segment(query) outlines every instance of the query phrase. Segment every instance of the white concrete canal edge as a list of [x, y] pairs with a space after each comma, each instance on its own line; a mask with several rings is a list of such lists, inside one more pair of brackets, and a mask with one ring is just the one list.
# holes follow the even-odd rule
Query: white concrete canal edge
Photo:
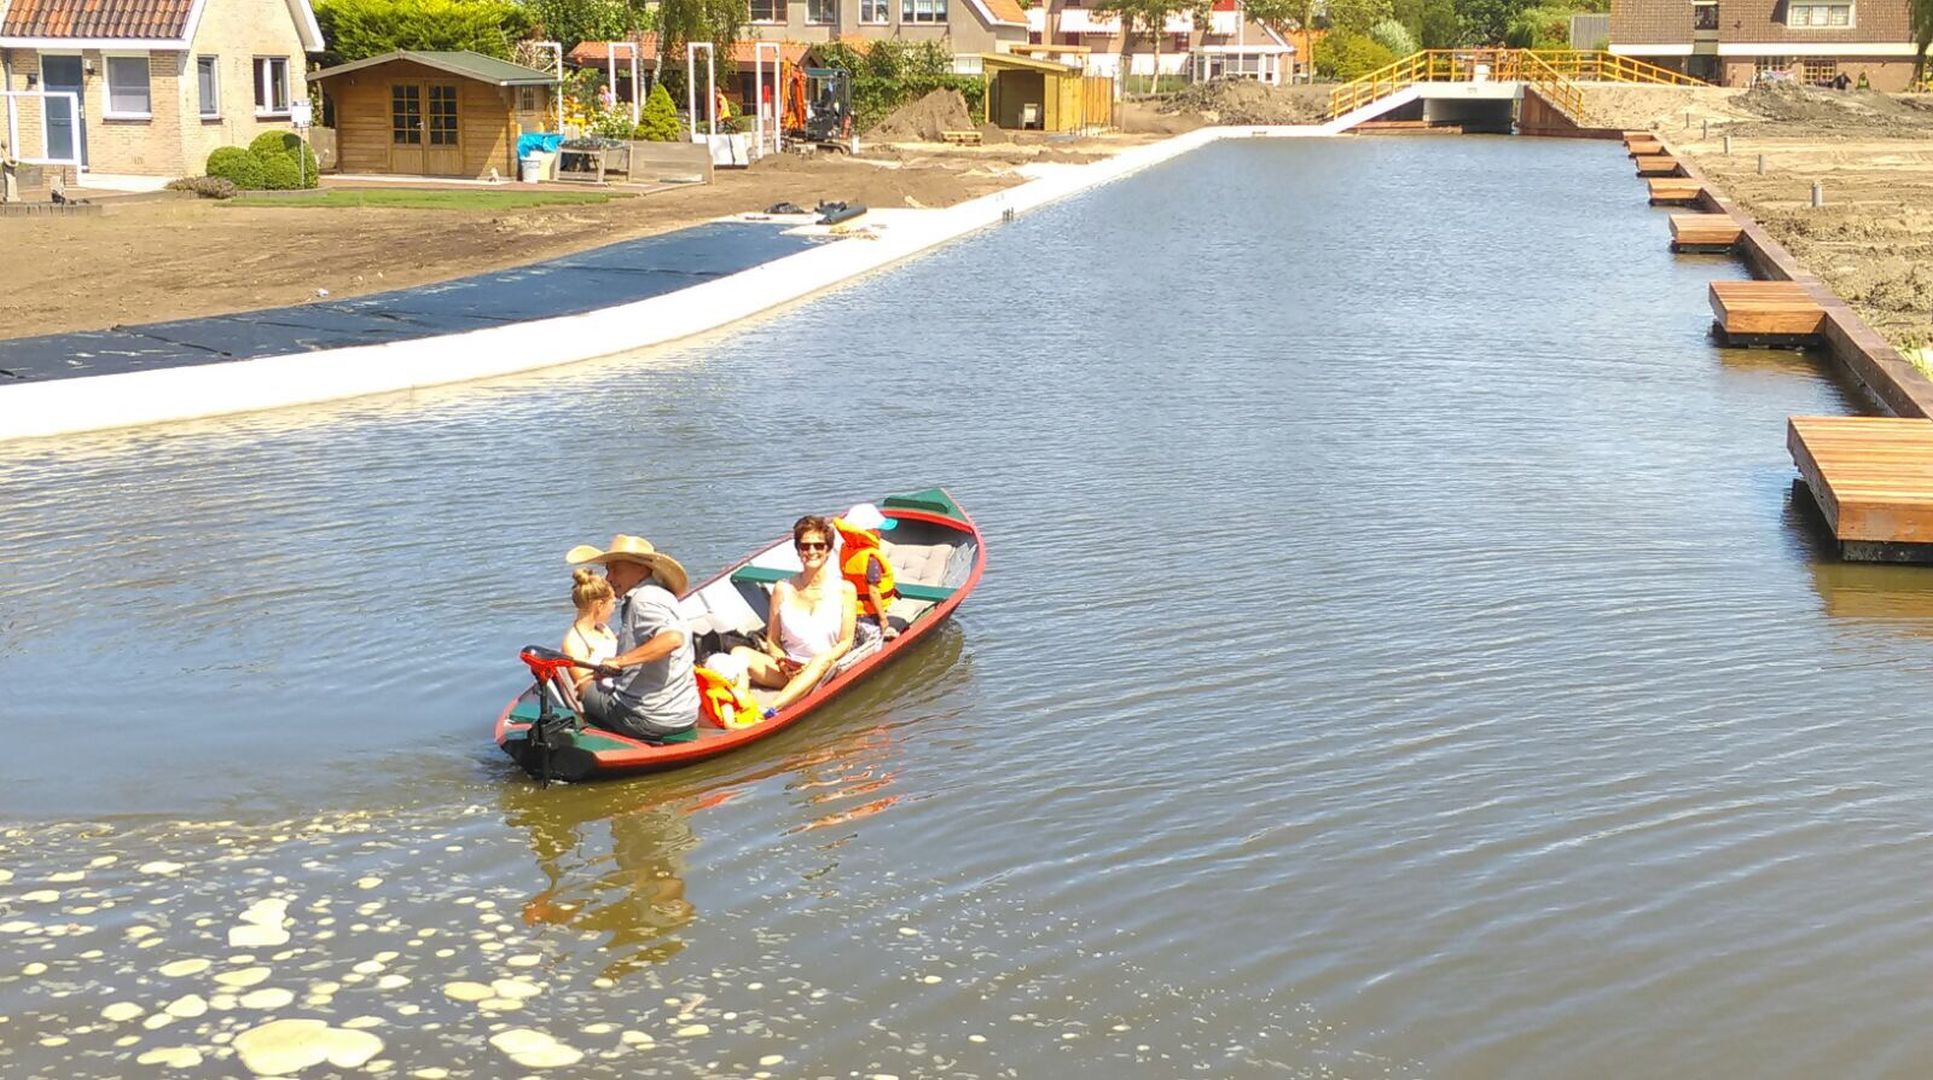
[[1021, 213], [1135, 173], [1223, 138], [1336, 135], [1346, 124], [1300, 127], [1204, 128], [1086, 165], [1063, 166], [1013, 188], [940, 210], [895, 212], [875, 239], [856, 238], [819, 246], [725, 277], [648, 299], [594, 311], [439, 336], [263, 358], [0, 386], [0, 441], [86, 432], [280, 408], [463, 382], [563, 365], [697, 335], [845, 282], [1001, 221], [1006, 211]]

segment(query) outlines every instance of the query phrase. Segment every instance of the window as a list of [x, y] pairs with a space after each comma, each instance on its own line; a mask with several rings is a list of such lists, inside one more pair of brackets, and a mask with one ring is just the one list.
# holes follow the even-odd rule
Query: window
[[406, 84], [393, 84], [392, 89], [392, 143], [398, 145], [420, 145], [422, 141], [422, 131], [420, 86]]
[[109, 56], [105, 58], [108, 100], [105, 116], [112, 118], [147, 118], [151, 116], [149, 73], [149, 59], [144, 56]]
[[782, 22], [785, 17], [785, 0], [750, 0], [750, 19], [754, 22]]
[[290, 96], [289, 89], [289, 60], [284, 57], [256, 57], [254, 61], [254, 100], [256, 115], [286, 115], [289, 111]]
[[1801, 62], [1803, 81], [1810, 84], [1817, 84], [1832, 81], [1838, 74], [1838, 63], [1836, 59], [1806, 59]]
[[518, 90], [518, 111], [529, 113], [543, 111], [542, 88], [535, 86], [520, 86]]
[[458, 142], [457, 109], [458, 87], [453, 84], [429, 86], [428, 143], [432, 146], [456, 146]]
[[1761, 56], [1755, 58], [1754, 65], [1755, 76], [1788, 71], [1791, 65], [1791, 60], [1786, 57]]
[[1719, 19], [1718, 4], [1713, 2], [1695, 2], [1693, 7], [1694, 17], [1694, 29], [1704, 31], [1715, 30], [1719, 29]]
[[1843, 28], [1853, 26], [1853, 5], [1849, 3], [1810, 3], [1790, 2], [1787, 9], [1787, 26], [1794, 28]]
[[835, 18], [835, 0], [808, 0], [807, 7], [807, 22], [813, 24], [831, 24]]
[[886, 24], [889, 19], [889, 8], [887, 0], [860, 0], [860, 22], [870, 24]]
[[196, 60], [196, 68], [199, 103], [199, 115], [206, 120], [220, 117], [218, 57], [200, 55]]
[[947, 19], [947, 0], [901, 0], [901, 22], [926, 23], [944, 23]]

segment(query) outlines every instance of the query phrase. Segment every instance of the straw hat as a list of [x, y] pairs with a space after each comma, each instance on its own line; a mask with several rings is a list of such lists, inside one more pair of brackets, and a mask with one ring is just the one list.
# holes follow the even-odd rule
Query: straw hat
[[614, 562], [630, 562], [648, 567], [674, 595], [682, 595], [688, 587], [688, 576], [684, 567], [675, 559], [656, 550], [650, 542], [640, 537], [619, 534], [613, 538], [608, 548], [600, 549], [593, 545], [578, 545], [567, 551], [566, 560], [569, 564], [601, 563], [607, 566]]

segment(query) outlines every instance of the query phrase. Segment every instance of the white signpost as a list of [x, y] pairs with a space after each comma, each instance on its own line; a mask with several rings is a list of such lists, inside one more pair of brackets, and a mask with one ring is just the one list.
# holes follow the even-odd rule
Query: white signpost
[[307, 188], [306, 161], [308, 150], [307, 133], [313, 123], [313, 105], [308, 99], [293, 101], [290, 106], [290, 121], [297, 135], [299, 143], [297, 156], [298, 162], [298, 188]]

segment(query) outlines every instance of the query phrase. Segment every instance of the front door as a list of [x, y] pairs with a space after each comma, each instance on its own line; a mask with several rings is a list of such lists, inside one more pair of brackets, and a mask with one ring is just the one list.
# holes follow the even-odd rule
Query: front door
[[422, 86], [410, 83], [391, 84], [391, 138], [389, 171], [394, 174], [422, 175], [424, 169], [424, 144], [423, 103]]
[[[65, 160], [77, 157], [85, 164], [86, 159], [86, 137], [84, 109], [77, 115], [74, 106], [74, 100], [63, 97], [43, 97], [43, 118], [47, 158]], [[43, 88], [49, 92], [82, 93], [82, 62], [80, 57], [43, 55], [41, 59]]]
[[426, 128], [425, 173], [444, 177], [464, 175], [463, 156], [461, 152], [458, 100], [459, 84], [429, 84], [424, 87], [427, 105]]

